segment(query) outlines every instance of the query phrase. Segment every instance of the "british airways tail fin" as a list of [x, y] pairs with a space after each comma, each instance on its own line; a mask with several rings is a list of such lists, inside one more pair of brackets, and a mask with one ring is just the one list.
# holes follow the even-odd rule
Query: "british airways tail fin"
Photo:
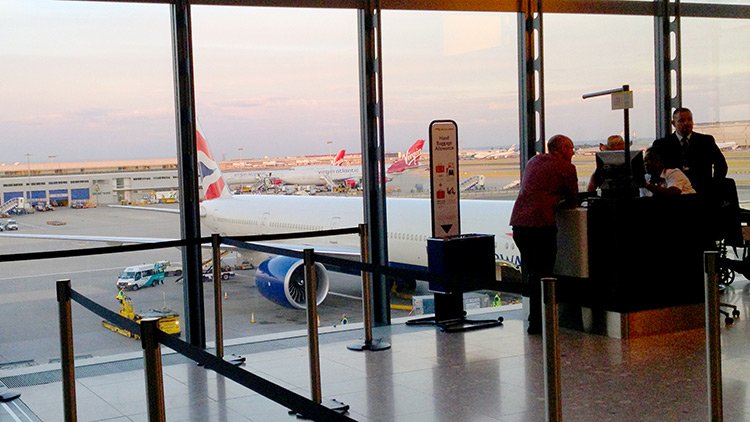
[[334, 166], [342, 166], [344, 162], [345, 150], [346, 149], [341, 149], [333, 159], [331, 164]]
[[197, 126], [196, 131], [196, 137], [198, 161], [199, 172], [201, 177], [205, 200], [215, 199], [221, 197], [225, 198], [232, 196], [230, 191], [224, 180], [218, 164], [213, 158], [201, 129]]
[[425, 142], [423, 139], [419, 139], [408, 149], [405, 155], [393, 163], [386, 171], [386, 173], [401, 173], [406, 170], [419, 167], [419, 162], [421, 155], [423, 146]]

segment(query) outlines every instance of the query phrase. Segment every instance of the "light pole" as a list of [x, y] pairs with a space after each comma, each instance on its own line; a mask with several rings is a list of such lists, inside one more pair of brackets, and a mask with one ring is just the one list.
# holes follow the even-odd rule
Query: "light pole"
[[26, 199], [30, 204], [31, 200], [31, 175], [30, 160], [30, 156], [33, 154], [27, 153], [25, 155], [27, 159], [27, 191], [25, 200]]

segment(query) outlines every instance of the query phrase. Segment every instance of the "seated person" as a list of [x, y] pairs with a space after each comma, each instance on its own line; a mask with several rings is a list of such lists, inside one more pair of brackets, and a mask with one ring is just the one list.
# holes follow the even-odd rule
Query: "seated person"
[[640, 197], [665, 196], [687, 194], [694, 194], [695, 192], [688, 178], [680, 169], [674, 168], [665, 168], [661, 152], [657, 148], [651, 147], [646, 150], [644, 161], [646, 172], [646, 182], [644, 187], [640, 188]]
[[[623, 138], [619, 135], [610, 135], [607, 140], [607, 144], [600, 143], [599, 146], [600, 151], [610, 151], [625, 150], [625, 143]], [[587, 188], [587, 192], [595, 192], [602, 185], [603, 181], [597, 170], [592, 173]]]

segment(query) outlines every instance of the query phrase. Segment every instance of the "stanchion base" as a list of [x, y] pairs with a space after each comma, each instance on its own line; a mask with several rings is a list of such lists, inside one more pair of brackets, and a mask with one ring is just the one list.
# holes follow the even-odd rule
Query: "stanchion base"
[[433, 325], [439, 328], [444, 332], [461, 332], [499, 326], [503, 325], [504, 317], [499, 317], [495, 320], [472, 320], [464, 317], [452, 319], [437, 320], [434, 316], [406, 321], [406, 325]]
[[243, 356], [232, 354], [232, 355], [224, 357], [224, 360], [231, 364], [235, 366], [239, 366], [245, 363], [246, 359], [244, 356]]
[[390, 343], [382, 341], [382, 339], [373, 339], [371, 343], [364, 342], [347, 345], [347, 349], [354, 351], [365, 351], [363, 350], [377, 351], [390, 349], [391, 345]]
[[[342, 402], [335, 399], [326, 399], [321, 402], [321, 405], [342, 414], [346, 414], [350, 408], [350, 406]], [[287, 413], [290, 415], [295, 415], [299, 419], [309, 419], [304, 415], [291, 410]]]
[[0, 389], [0, 402], [9, 402], [18, 398], [21, 396], [21, 393], [19, 392], [7, 389]]

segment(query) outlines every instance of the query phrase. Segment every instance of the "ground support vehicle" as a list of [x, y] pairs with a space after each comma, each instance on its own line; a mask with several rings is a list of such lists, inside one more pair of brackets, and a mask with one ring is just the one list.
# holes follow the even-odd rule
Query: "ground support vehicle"
[[[225, 269], [222, 269], [221, 275], [221, 279], [223, 280], [227, 280], [236, 276], [236, 273], [233, 271]], [[209, 272], [205, 272], [202, 277], [204, 282], [213, 282], [213, 271], [212, 268]]]
[[[158, 328], [166, 333], [179, 336], [181, 332], [180, 327], [179, 315], [176, 311], [166, 308], [135, 312], [130, 299], [124, 295], [121, 289], [116, 298], [121, 304], [121, 308], [119, 314], [123, 317], [134, 321], [138, 323], [145, 318], [158, 318]], [[125, 329], [116, 326], [107, 321], [103, 320], [102, 325], [106, 328], [119, 334], [136, 339], [140, 339], [140, 336]]]
[[118, 290], [137, 290], [142, 287], [149, 287], [159, 284], [163, 284], [166, 270], [168, 265], [168, 261], [160, 261], [153, 264], [144, 264], [125, 268], [116, 281], [116, 286]]

